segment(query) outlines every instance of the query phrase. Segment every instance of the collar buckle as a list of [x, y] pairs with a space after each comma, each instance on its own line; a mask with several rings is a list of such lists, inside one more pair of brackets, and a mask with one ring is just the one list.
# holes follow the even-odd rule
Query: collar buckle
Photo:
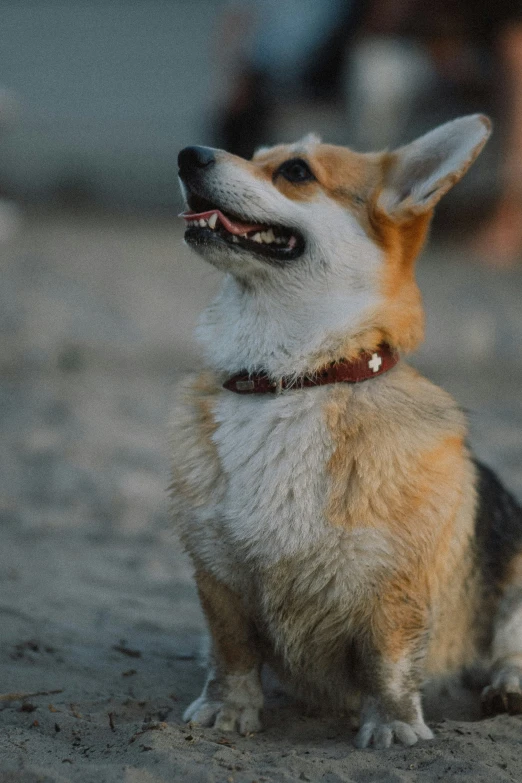
[[235, 380], [235, 387], [238, 392], [245, 392], [254, 391], [255, 387], [255, 383], [254, 380], [251, 379], [247, 380]]

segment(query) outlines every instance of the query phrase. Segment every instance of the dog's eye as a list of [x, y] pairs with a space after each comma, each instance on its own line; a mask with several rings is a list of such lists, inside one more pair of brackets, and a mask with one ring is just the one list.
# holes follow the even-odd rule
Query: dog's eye
[[279, 168], [276, 173], [276, 176], [282, 175], [287, 181], [294, 183], [299, 183], [309, 181], [315, 179], [315, 178], [308, 164], [302, 159], [296, 158], [284, 162]]

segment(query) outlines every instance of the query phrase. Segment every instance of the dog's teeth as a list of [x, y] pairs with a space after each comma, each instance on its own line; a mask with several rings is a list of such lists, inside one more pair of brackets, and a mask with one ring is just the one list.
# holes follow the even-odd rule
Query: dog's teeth
[[212, 230], [215, 228], [218, 218], [218, 217], [217, 213], [213, 213], [209, 219], [208, 220], [208, 225]]
[[204, 219], [200, 219], [199, 222], [199, 226], [202, 227], [206, 227], [207, 225], [207, 221]]
[[262, 243], [263, 241], [262, 237], [260, 232], [256, 232], [252, 237], [251, 239], [256, 242], [258, 243]]
[[288, 246], [291, 250], [292, 249], [296, 246], [297, 242], [297, 241], [296, 237], [292, 235], [289, 240], [288, 242]]
[[275, 236], [272, 229], [267, 230], [269, 231], [263, 232], [262, 236], [265, 242], [268, 243], [273, 243], [275, 240]]

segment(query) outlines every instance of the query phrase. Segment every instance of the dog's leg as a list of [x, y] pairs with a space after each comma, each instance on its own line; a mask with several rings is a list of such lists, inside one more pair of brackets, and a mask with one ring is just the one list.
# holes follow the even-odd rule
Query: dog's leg
[[371, 692], [364, 696], [361, 714], [360, 728], [355, 741], [356, 747], [365, 748], [372, 744], [377, 748], [387, 748], [396, 740], [408, 746], [416, 743], [418, 739], [433, 739], [433, 734], [424, 721], [419, 690], [418, 676], [412, 675], [414, 666], [411, 660], [406, 656], [395, 661], [374, 659], [373, 684]]
[[492, 648], [492, 655], [493, 665], [491, 671], [491, 684], [485, 688], [482, 694], [483, 713], [488, 716], [503, 712], [514, 714], [522, 713], [522, 586], [512, 586], [502, 598], [495, 621]]
[[260, 677], [261, 657], [257, 648], [254, 628], [239, 597], [207, 571], [196, 571], [196, 580], [201, 603], [207, 619], [212, 639], [212, 652], [207, 679], [201, 696], [192, 703], [184, 713], [184, 719], [225, 731], [237, 730], [242, 734], [258, 731], [261, 727], [260, 717], [263, 701]]
[[434, 736], [424, 721], [419, 690], [422, 679], [422, 662], [427, 636], [427, 614], [410, 593], [410, 597], [406, 595], [389, 603], [385, 599], [372, 617], [373, 636], [361, 647], [361, 667], [363, 694], [360, 728], [355, 741], [357, 747], [364, 748], [372, 744], [376, 748], [387, 748], [395, 741], [412, 746], [419, 739], [430, 739]]

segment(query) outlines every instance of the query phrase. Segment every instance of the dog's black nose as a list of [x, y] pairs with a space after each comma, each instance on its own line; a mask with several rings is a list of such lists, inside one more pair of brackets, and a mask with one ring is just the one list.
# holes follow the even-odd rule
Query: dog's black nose
[[201, 146], [189, 146], [181, 150], [178, 156], [178, 162], [180, 174], [188, 173], [197, 169], [203, 169], [208, 167], [215, 163], [214, 149]]

